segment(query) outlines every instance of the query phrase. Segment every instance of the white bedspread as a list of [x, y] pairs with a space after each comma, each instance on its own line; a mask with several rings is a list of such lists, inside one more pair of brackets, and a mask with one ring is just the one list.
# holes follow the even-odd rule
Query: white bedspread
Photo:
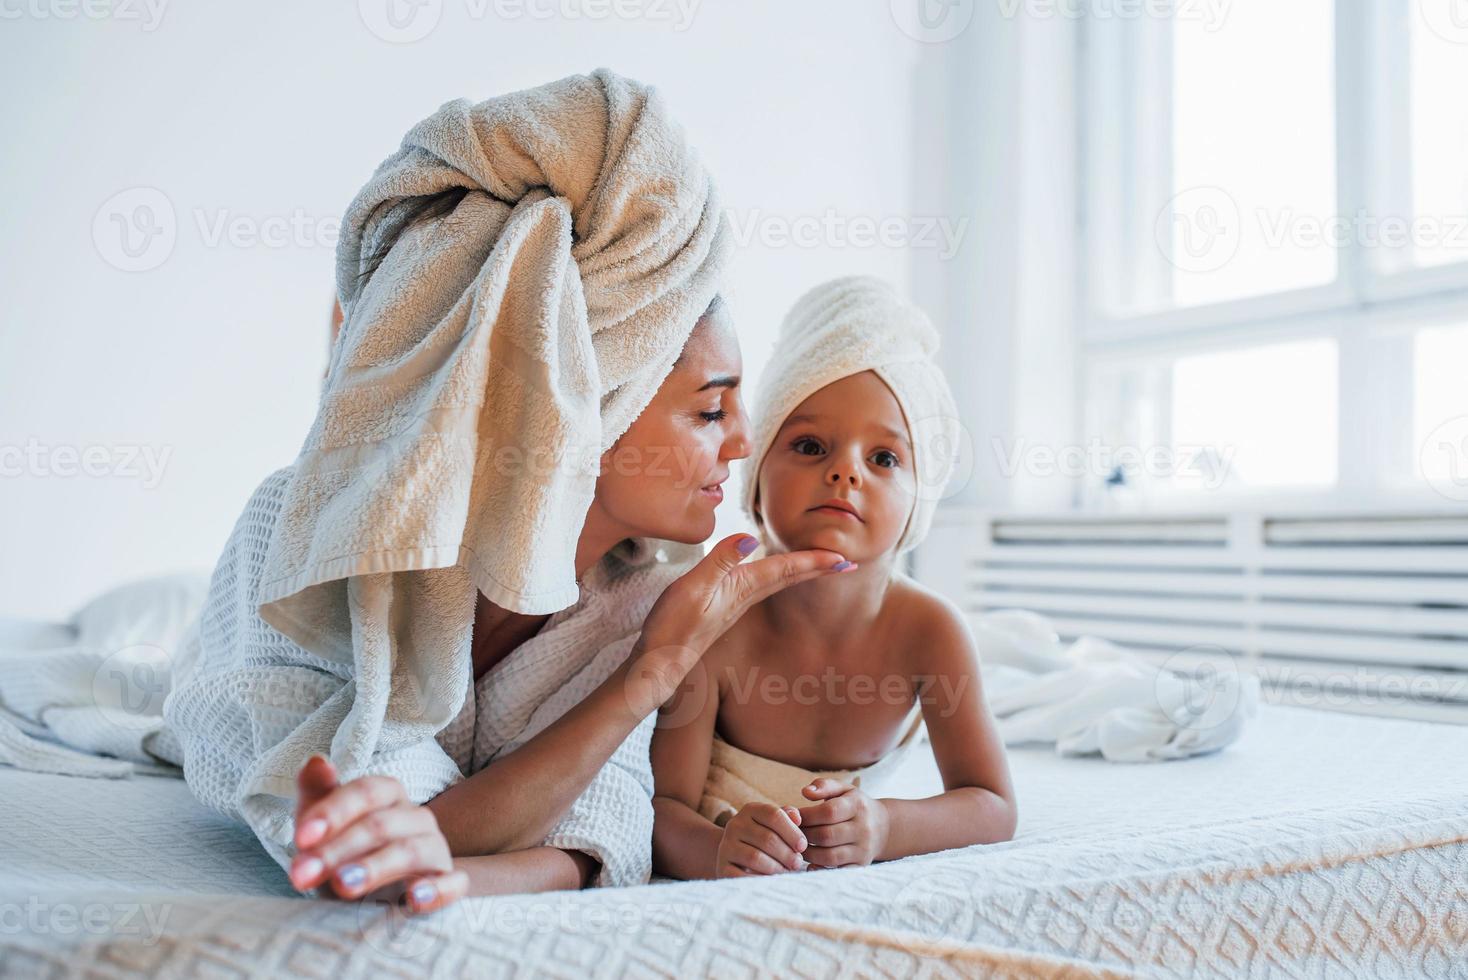
[[[560, 895], [468, 900], [426, 919], [410, 920], [379, 905], [293, 898], [279, 870], [246, 830], [199, 806], [175, 779], [103, 781], [0, 770], [0, 975], [137, 976], [256, 975], [287, 976], [634, 975], [985, 976], [1468, 977], [1468, 728], [1267, 706], [1227, 752], [1180, 761], [1136, 766], [1060, 757], [1047, 747], [1010, 750], [1022, 817], [1016, 840], [859, 869], [809, 872], [756, 880], [663, 884]], [[913, 796], [936, 788], [929, 754], [915, 751], [905, 788]]]

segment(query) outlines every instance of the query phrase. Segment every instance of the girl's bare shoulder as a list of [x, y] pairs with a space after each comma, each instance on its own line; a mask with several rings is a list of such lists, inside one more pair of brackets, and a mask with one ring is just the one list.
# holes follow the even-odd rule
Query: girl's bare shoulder
[[903, 574], [895, 574], [889, 588], [887, 602], [891, 606], [895, 626], [904, 641], [901, 645], [911, 659], [911, 667], [918, 671], [953, 670], [971, 665], [973, 661], [973, 643], [963, 611], [955, 602], [933, 589]]

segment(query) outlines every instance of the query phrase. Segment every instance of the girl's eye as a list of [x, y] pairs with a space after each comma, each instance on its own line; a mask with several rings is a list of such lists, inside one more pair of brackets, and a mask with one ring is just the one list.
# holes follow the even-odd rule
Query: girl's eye
[[879, 461], [878, 465], [888, 468], [895, 467], [899, 465], [898, 457], [890, 451], [882, 450], [875, 454], [873, 458]]
[[[816, 455], [821, 451], [821, 447], [815, 440], [808, 437], [803, 437], [796, 440], [791, 446], [797, 454], [808, 455]], [[806, 447], [810, 447], [810, 451], [806, 451]]]
[[705, 422], [712, 423], [721, 421], [727, 417], [727, 410], [720, 409], [712, 412], [701, 412], [700, 415]]

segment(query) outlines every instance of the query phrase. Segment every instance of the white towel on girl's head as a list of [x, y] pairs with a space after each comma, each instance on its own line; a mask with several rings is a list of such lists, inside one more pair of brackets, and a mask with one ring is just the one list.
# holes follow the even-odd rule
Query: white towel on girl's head
[[[599, 458], [649, 404], [716, 290], [731, 243], [708, 176], [653, 91], [605, 70], [477, 104], [453, 101], [413, 128], [348, 208], [337, 253], [338, 292], [345, 315], [314, 424], [295, 463], [266, 480], [251, 498], [214, 575], [193, 673], [170, 696], [163, 710], [185, 756], [185, 777], [201, 798], [246, 819], [280, 862], [290, 859], [295, 775], [311, 752], [326, 753], [346, 780], [372, 771], [398, 776], [419, 803], [461, 778], [466, 761], [434, 741], [463, 720], [471, 680], [470, 645], [477, 590], [502, 607], [528, 614], [556, 613], [585, 598], [574, 577], [575, 546], [594, 494]], [[491, 753], [526, 732], [552, 692], [573, 683], [610, 638], [580, 615], [560, 636], [568, 649], [497, 696], [494, 710], [474, 719], [496, 733], [484, 746]], [[597, 806], [576, 811], [612, 835], [602, 871], [620, 881], [644, 867], [648, 844], [628, 838], [628, 810], [652, 811], [638, 780], [611, 779]], [[606, 574], [623, 582], [616, 605], [644, 613], [666, 584], [663, 571], [620, 577], [628, 562], [610, 555]], [[403, 227], [402, 200], [462, 189], [452, 213]], [[658, 547], [676, 568], [701, 555], [697, 547], [641, 541], [631, 543], [641, 566]], [[359, 279], [386, 245], [391, 247], [374, 273]]]
[[752, 455], [743, 471], [743, 507], [763, 533], [757, 513], [759, 468], [784, 420], [809, 396], [840, 379], [871, 370], [891, 389], [907, 421], [913, 451], [914, 505], [896, 550], [900, 554], [918, 545], [928, 533], [934, 513], [955, 468], [962, 430], [948, 382], [934, 360], [941, 338], [921, 309], [900, 297], [889, 284], [870, 276], [852, 276], [826, 282], [801, 295], [783, 321], [753, 408], [755, 429]]
[[1246, 722], [1256, 714], [1260, 693], [1258, 677], [1232, 669], [1213, 668], [1186, 676], [1152, 664], [1102, 639], [1083, 636], [1065, 649], [1045, 618], [1027, 611], [1005, 610], [977, 615], [969, 621], [980, 652], [986, 699], [1006, 744], [1054, 743], [1059, 754], [1068, 756], [1097, 754], [1113, 762], [1166, 761], [1216, 751], [1237, 740]]

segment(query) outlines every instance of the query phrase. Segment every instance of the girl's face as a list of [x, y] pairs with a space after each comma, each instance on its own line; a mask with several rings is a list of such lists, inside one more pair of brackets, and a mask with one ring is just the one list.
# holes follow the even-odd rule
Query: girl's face
[[679, 360], [646, 409], [602, 458], [602, 470], [596, 486], [596, 505], [629, 536], [642, 536], [693, 544], [705, 541], [715, 530], [715, 509], [724, 497], [721, 485], [729, 477], [731, 460], [747, 457], [751, 450], [750, 428], [739, 391], [742, 362], [737, 337], [721, 309], [702, 318], [693, 331]]
[[757, 510], [772, 544], [777, 550], [829, 549], [857, 562], [872, 561], [896, 548], [914, 505], [916, 483], [906, 422], [895, 396], [874, 372], [866, 371], [837, 381], [810, 395], [785, 419], [759, 469]]

